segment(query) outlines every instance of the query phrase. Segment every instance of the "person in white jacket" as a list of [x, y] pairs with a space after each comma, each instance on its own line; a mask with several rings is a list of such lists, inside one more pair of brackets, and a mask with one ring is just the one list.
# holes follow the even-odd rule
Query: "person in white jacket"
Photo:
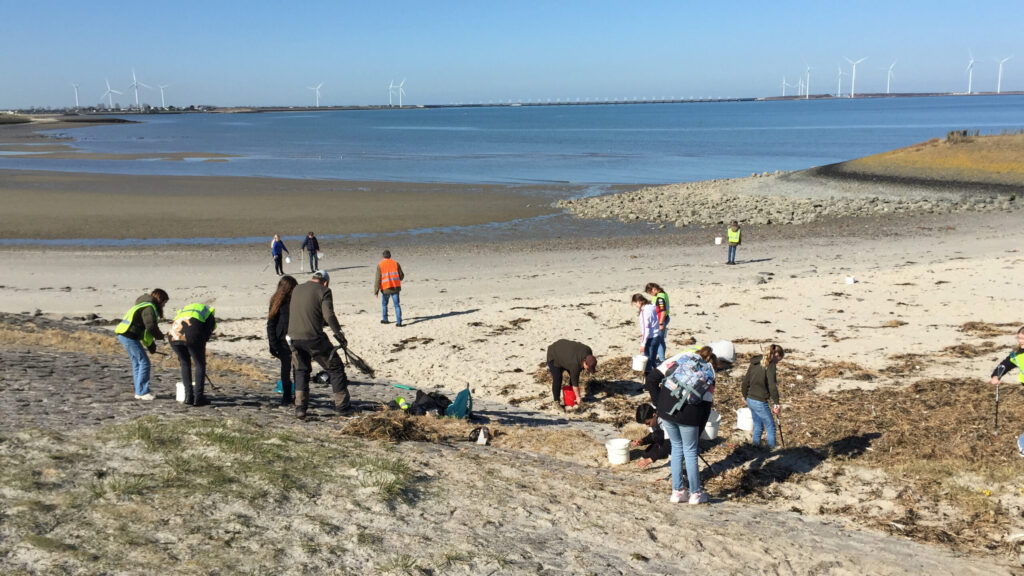
[[646, 296], [640, 293], [632, 295], [632, 303], [639, 313], [638, 321], [641, 333], [641, 353], [648, 358], [644, 370], [645, 377], [657, 364], [657, 353], [659, 346], [663, 345], [661, 332], [659, 326], [657, 311], [655, 305], [650, 302]]

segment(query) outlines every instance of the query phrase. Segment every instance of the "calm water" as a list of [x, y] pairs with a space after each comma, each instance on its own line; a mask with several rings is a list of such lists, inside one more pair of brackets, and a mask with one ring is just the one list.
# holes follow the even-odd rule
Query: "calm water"
[[490, 183], [557, 182], [592, 184], [666, 183], [748, 175], [752, 172], [802, 169], [876, 153], [938, 137], [956, 129], [977, 129], [985, 133], [1024, 128], [1024, 95], [812, 101], [699, 103], [601, 106], [526, 107], [275, 113], [226, 115], [208, 114], [148, 116], [142, 124], [91, 127], [58, 132], [78, 138], [77, 146], [92, 152], [217, 152], [240, 156], [225, 163], [190, 162], [33, 160], [15, 156], [0, 156], [0, 168], [37, 169], [143, 174], [226, 175], [324, 179]]

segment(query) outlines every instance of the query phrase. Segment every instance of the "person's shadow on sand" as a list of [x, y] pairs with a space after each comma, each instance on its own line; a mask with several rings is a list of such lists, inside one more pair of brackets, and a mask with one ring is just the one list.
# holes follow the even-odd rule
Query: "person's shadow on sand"
[[424, 322], [450, 317], [475, 313], [479, 311], [479, 309], [470, 309], [468, 310], [447, 312], [445, 313], [429, 316], [420, 316], [403, 319], [403, 326], [408, 326]]

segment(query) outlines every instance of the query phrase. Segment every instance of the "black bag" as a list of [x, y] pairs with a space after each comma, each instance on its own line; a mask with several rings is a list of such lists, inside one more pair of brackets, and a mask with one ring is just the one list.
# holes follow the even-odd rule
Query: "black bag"
[[417, 390], [415, 400], [409, 409], [409, 413], [413, 415], [422, 415], [431, 414], [435, 416], [444, 416], [447, 407], [452, 403], [447, 397], [437, 392], [424, 393], [424, 392]]

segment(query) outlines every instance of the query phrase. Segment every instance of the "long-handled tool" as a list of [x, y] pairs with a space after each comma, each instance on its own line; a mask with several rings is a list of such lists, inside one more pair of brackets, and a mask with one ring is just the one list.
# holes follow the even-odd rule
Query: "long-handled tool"
[[1001, 365], [996, 368], [995, 376], [997, 380], [995, 398], [994, 434], [994, 439], [998, 440], [999, 410], [999, 395], [1001, 379], [1004, 374], [1005, 374], [1006, 370], [1005, 366]]

